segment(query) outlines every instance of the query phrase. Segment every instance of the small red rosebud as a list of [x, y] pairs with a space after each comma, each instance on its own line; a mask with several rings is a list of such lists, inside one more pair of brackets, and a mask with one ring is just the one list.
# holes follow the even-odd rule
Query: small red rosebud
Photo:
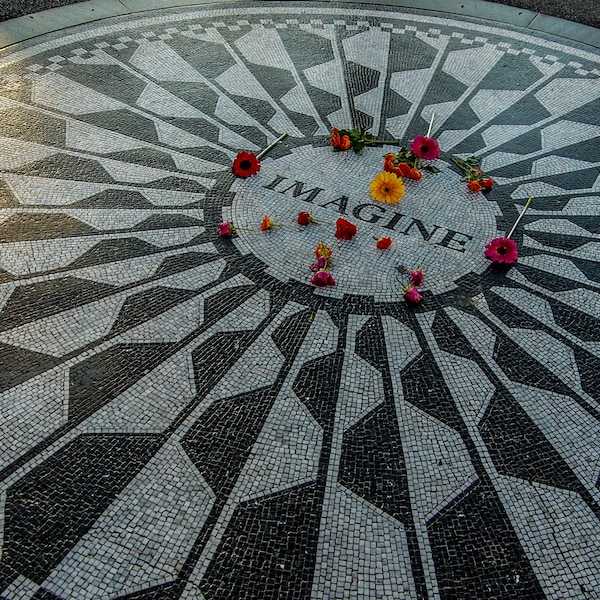
[[391, 238], [389, 237], [383, 237], [378, 239], [376, 243], [376, 247], [379, 249], [383, 249], [385, 250], [390, 248], [392, 244], [393, 243]]
[[413, 286], [408, 286], [405, 290], [404, 297], [408, 302], [416, 304], [420, 303], [423, 299], [423, 296], [419, 292], [417, 288]]
[[493, 187], [494, 183], [494, 181], [490, 178], [484, 178], [481, 182], [481, 186], [486, 189], [490, 189]]

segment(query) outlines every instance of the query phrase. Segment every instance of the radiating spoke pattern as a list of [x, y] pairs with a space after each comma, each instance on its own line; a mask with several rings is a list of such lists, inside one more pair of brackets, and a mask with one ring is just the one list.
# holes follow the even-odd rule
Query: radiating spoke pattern
[[[600, 587], [600, 206], [600, 54], [519, 31], [409, 12], [335, 5], [267, 3], [258, 7], [163, 11], [87, 25], [10, 48], [0, 59], [0, 590], [1, 598], [165, 600], [388, 598], [593, 598]], [[367, 128], [379, 138], [408, 141], [425, 132], [435, 112], [432, 130], [442, 149], [438, 174], [426, 173], [421, 182], [406, 181], [406, 195], [397, 206], [370, 199], [369, 186], [390, 146], [334, 154], [327, 139], [331, 128]], [[511, 269], [494, 268], [482, 253], [486, 242], [509, 231], [530, 195], [536, 198], [514, 234], [521, 256]], [[496, 184], [487, 195], [468, 191], [450, 158], [475, 155]], [[285, 132], [289, 135], [263, 158], [260, 173], [249, 179], [234, 178], [230, 167], [239, 150], [259, 152]], [[310, 286], [314, 249], [321, 240], [332, 246], [334, 287]], [[426, 273], [423, 304], [411, 308], [402, 297], [408, 271], [420, 265]], [[355, 240], [336, 240], [334, 223], [341, 215], [358, 226]], [[216, 236], [216, 223], [227, 220], [239, 229], [231, 240]], [[296, 221], [298, 211], [310, 211], [317, 222], [302, 228]], [[266, 213], [280, 226], [264, 233], [258, 225]], [[373, 237], [392, 236], [392, 248], [378, 251]]]

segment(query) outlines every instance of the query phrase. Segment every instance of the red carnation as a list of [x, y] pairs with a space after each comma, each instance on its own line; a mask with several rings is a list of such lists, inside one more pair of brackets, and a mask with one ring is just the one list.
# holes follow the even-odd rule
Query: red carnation
[[350, 222], [340, 217], [336, 222], [336, 228], [335, 237], [339, 239], [350, 240], [357, 234], [357, 227]]

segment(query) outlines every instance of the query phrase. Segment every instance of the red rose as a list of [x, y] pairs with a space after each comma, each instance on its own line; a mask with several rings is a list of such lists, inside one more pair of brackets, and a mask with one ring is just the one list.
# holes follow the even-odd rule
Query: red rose
[[490, 178], [484, 178], [481, 182], [481, 186], [486, 189], [490, 189], [493, 187], [494, 183], [494, 181]]
[[379, 249], [388, 249], [391, 247], [392, 243], [392, 239], [389, 237], [383, 237], [378, 239], [376, 243], [376, 247]]
[[308, 225], [309, 223], [313, 222], [313, 220], [309, 212], [302, 211], [304, 212], [298, 212], [298, 217], [297, 222], [301, 225]]
[[357, 234], [357, 227], [353, 224], [343, 218], [339, 218], [336, 222], [336, 228], [335, 237], [339, 239], [350, 240]]

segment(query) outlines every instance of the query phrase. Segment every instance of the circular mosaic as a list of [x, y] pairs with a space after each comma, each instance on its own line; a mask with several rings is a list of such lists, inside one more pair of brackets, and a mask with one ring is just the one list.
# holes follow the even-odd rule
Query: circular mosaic
[[[254, 599], [279, 598], [591, 598], [600, 587], [600, 390], [597, 377], [600, 354], [599, 175], [600, 56], [594, 50], [477, 22], [381, 8], [263, 3], [259, 6], [163, 11], [69, 29], [5, 50], [0, 59], [0, 496], [0, 595], [4, 598]], [[431, 134], [441, 147], [437, 173], [425, 172], [422, 181], [405, 180], [406, 193], [397, 205], [378, 202], [368, 194], [390, 145], [334, 153], [329, 142], [331, 128], [365, 128], [378, 138], [409, 142], [426, 131], [435, 112]], [[509, 232], [531, 195], [534, 199], [512, 236], [520, 252], [516, 264], [498, 268], [483, 255], [486, 243]], [[486, 194], [468, 190], [452, 158], [481, 157], [480, 169], [496, 183]], [[261, 159], [260, 173], [245, 179], [234, 177], [231, 165], [240, 150], [259, 152], [285, 132], [289, 135]], [[311, 285], [315, 249], [321, 241], [332, 248], [333, 287]], [[410, 305], [402, 298], [410, 271], [419, 266], [425, 273], [422, 304]], [[349, 241], [334, 236], [339, 217], [352, 222], [359, 232]], [[237, 229], [231, 238], [217, 237], [217, 224], [227, 220]], [[376, 248], [376, 239], [390, 236], [393, 243], [387, 251]], [[316, 222], [302, 227], [296, 217], [307, 210]], [[265, 214], [278, 224], [267, 232], [259, 227]]]

